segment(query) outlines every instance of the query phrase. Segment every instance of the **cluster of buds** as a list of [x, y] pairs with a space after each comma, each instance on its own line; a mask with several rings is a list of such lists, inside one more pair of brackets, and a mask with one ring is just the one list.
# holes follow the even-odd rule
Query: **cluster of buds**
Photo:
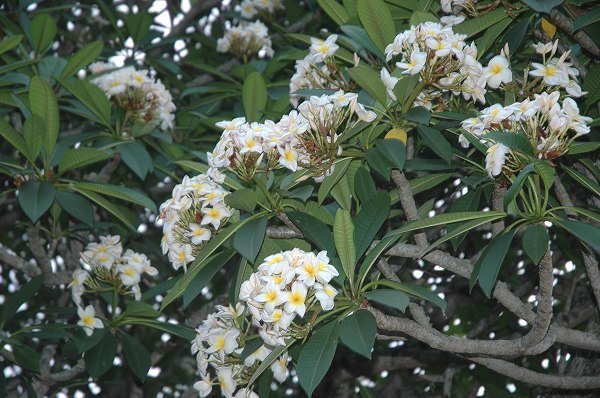
[[[550, 94], [544, 93], [535, 95], [533, 100], [528, 99], [506, 106], [496, 104], [482, 110], [478, 117], [468, 119], [462, 122], [462, 128], [477, 138], [488, 147], [486, 162], [486, 168], [490, 177], [498, 176], [503, 170], [510, 173], [514, 173], [523, 167], [522, 160], [515, 151], [492, 139], [486, 138], [486, 134], [493, 131], [501, 132], [505, 134], [523, 134], [531, 144], [533, 151], [537, 158], [552, 160], [567, 152], [572, 141], [579, 136], [589, 133], [590, 128], [587, 124], [591, 122], [591, 118], [581, 115], [576, 102], [570, 98], [565, 98], [561, 105], [559, 101], [559, 92], [556, 91]], [[469, 145], [468, 141], [462, 134], [458, 139], [465, 148]]]
[[243, 0], [238, 7], [242, 17], [248, 19], [252, 18], [259, 14], [267, 16], [273, 14], [279, 10], [284, 8], [283, 0]]
[[217, 51], [222, 53], [229, 52], [240, 59], [246, 61], [252, 56], [256, 54], [260, 57], [271, 57], [273, 54], [272, 44], [268, 34], [268, 28], [261, 21], [249, 22], [240, 21], [237, 25], [227, 28], [223, 37], [217, 40]]
[[[321, 89], [351, 91], [356, 87], [352, 82], [346, 79], [342, 70], [334, 59], [334, 55], [339, 48], [336, 42], [338, 35], [331, 35], [325, 40], [311, 38], [311, 44], [309, 53], [304, 59], [296, 61], [295, 72], [290, 81], [290, 94], [301, 89]], [[293, 95], [291, 100], [294, 105], [297, 105], [298, 101]]]
[[[528, 93], [535, 92], [539, 93], [544, 92], [551, 92], [563, 88], [570, 96], [579, 97], [585, 94], [579, 85], [577, 79], [579, 72], [572, 64], [566, 61], [572, 51], [566, 51], [559, 57], [555, 57], [558, 45], [558, 39], [553, 43], [538, 43], [533, 45], [537, 53], [541, 55], [543, 59], [542, 63], [532, 63], [533, 70], [529, 70], [529, 75], [535, 78], [524, 91]], [[537, 88], [532, 86], [537, 85]]]
[[101, 74], [90, 81], [103, 90], [112, 102], [129, 113], [131, 121], [138, 121], [143, 123], [160, 124], [161, 129], [167, 130], [173, 127], [175, 106], [172, 100], [172, 96], [159, 79], [155, 79], [149, 70], [137, 70], [131, 66], [118, 69], [115, 65], [110, 63], [96, 62], [89, 67], [90, 71], [94, 74]]
[[157, 269], [151, 266], [149, 259], [143, 254], [127, 249], [124, 253], [119, 236], [100, 236], [100, 242], [90, 242], [81, 255], [81, 262], [82, 268], [75, 271], [73, 275], [73, 281], [69, 284], [72, 294], [72, 299], [77, 306], [80, 319], [79, 324], [89, 336], [95, 329], [104, 327], [102, 323], [96, 316], [93, 306], [89, 305], [84, 309], [82, 296], [87, 293], [104, 291], [108, 288], [120, 295], [126, 295], [133, 294], [136, 300], [141, 299], [141, 290], [139, 284], [144, 273], [155, 277], [158, 273]]
[[223, 176], [219, 169], [226, 168], [233, 171], [243, 180], [250, 181], [256, 173], [284, 167], [292, 171], [300, 169], [310, 169], [317, 182], [332, 173], [334, 160], [342, 153], [340, 143], [344, 133], [353, 127], [359, 120], [371, 121], [376, 117], [372, 111], [368, 111], [358, 102], [356, 94], [340, 91], [332, 95], [314, 96], [277, 122], [268, 120], [263, 123], [248, 123], [243, 117], [217, 123], [224, 131], [213, 152], [207, 154], [210, 168], [209, 173], [218, 181], [223, 181]]
[[161, 216], [163, 220], [163, 229], [162, 248], [163, 254], [168, 254], [169, 259], [175, 269], [179, 269], [182, 265], [186, 269], [187, 264], [194, 260], [198, 252], [227, 222], [234, 212], [225, 204], [224, 197], [230, 193], [204, 173], [191, 178], [186, 175], [180, 184], [175, 186], [172, 193], [172, 197], [163, 203], [160, 208]]
[[[230, 307], [217, 306], [217, 311], [206, 318], [197, 330], [197, 335], [192, 344], [192, 354], [197, 354], [197, 363], [201, 380], [193, 385], [202, 397], [209, 396], [214, 385], [219, 385], [224, 397], [257, 397], [248, 384], [259, 366], [277, 346], [285, 346], [288, 338], [302, 339], [308, 335], [318, 314], [333, 309], [337, 290], [328, 283], [338, 272], [329, 262], [326, 252], [308, 253], [297, 248], [267, 257], [250, 279], [242, 283], [239, 300], [247, 303], [247, 309], [240, 303]], [[280, 357], [271, 364], [270, 368], [276, 380], [282, 383], [289, 377], [288, 352], [283, 352]], [[260, 346], [249, 345], [252, 339], [258, 339]]]
[[[385, 48], [386, 60], [390, 61], [397, 56], [401, 56], [401, 62], [395, 63], [402, 74], [419, 75], [419, 88], [420, 92], [414, 103], [430, 109], [435, 106], [440, 110], [444, 107], [443, 92], [451, 92], [455, 95], [462, 95], [464, 99], [478, 101], [485, 104], [486, 86], [490, 88], [497, 88], [503, 83], [508, 83], [512, 81], [512, 73], [509, 66], [507, 47], [503, 50], [502, 54], [492, 58], [486, 68], [477, 61], [477, 48], [473, 42], [470, 46], [465, 43], [466, 35], [454, 33], [451, 26], [433, 22], [425, 22], [399, 34], [395, 37], [394, 41]], [[390, 77], [388, 71], [382, 71], [382, 79], [390, 94], [398, 78]]]

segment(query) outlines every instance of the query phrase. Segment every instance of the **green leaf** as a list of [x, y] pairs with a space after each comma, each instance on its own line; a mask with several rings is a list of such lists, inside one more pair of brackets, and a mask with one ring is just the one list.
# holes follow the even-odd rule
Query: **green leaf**
[[24, 154], [31, 163], [34, 163], [43, 146], [46, 132], [46, 127], [44, 121], [38, 116], [33, 114], [28, 118], [27, 118], [23, 126], [23, 137], [29, 151]]
[[356, 173], [354, 177], [354, 186], [356, 194], [360, 202], [363, 204], [368, 201], [369, 198], [377, 193], [375, 183], [369, 171], [366, 167], [362, 166], [358, 168]]
[[136, 14], [128, 14], [126, 19], [127, 21], [126, 26], [135, 44], [139, 45], [143, 40], [150, 32], [150, 27], [153, 21], [153, 16], [146, 12], [139, 12]]
[[119, 145], [118, 150], [124, 163], [141, 179], [144, 180], [149, 172], [153, 170], [153, 164], [151, 156], [142, 144], [138, 142], [131, 142], [121, 145]]
[[126, 309], [123, 315], [125, 317], [138, 317], [157, 318], [161, 314], [149, 304], [141, 301], [129, 301], [127, 305]]
[[600, 142], [572, 142], [569, 147], [568, 154], [570, 155], [574, 155], [578, 154], [591, 152], [596, 151], [599, 147], [600, 149]]
[[327, 372], [332, 362], [336, 350], [339, 334], [339, 329], [337, 321], [333, 321], [317, 330], [308, 340], [301, 350], [296, 367], [299, 382], [309, 397], [310, 397]]
[[30, 220], [35, 223], [50, 207], [54, 200], [55, 196], [55, 190], [53, 185], [47, 182], [43, 182], [32, 180], [25, 183], [18, 191], [18, 200], [21, 207]]
[[318, 196], [318, 202], [320, 206], [323, 202], [331, 190], [340, 180], [345, 174], [349, 166], [353, 159], [351, 158], [345, 158], [335, 163], [335, 169], [333, 173], [329, 176], [325, 177], [319, 187]]
[[370, 359], [371, 359], [371, 352], [374, 344], [377, 331], [377, 326], [375, 318], [369, 311], [361, 309], [351, 314], [340, 323], [340, 328], [339, 332], [341, 341], [347, 346], [356, 352]]
[[423, 256], [441, 244], [456, 237], [460, 236], [480, 226], [504, 217], [504, 215], [499, 215], [488, 218], [485, 218], [473, 220], [460, 225], [457, 227], [452, 229], [448, 228], [446, 234], [427, 247], [426, 249], [421, 252], [419, 257]]
[[[508, 29], [498, 44], [502, 45], [503, 43], [507, 43], [511, 54], [517, 54], [521, 48], [521, 46], [525, 38], [527, 38], [527, 33], [529, 25], [531, 18], [526, 15]], [[503, 20], [502, 23], [507, 23], [507, 25], [511, 23], [512, 19], [508, 18], [507, 20]], [[479, 45], [478, 48], [478, 56], [484, 54], [479, 52]]]
[[579, 239], [584, 243], [588, 245], [595, 251], [600, 254], [600, 228], [590, 224], [581, 221], [571, 220], [554, 219], [553, 222], [565, 229], [569, 232], [574, 236]]
[[392, 139], [378, 139], [376, 142], [376, 147], [384, 157], [390, 161], [393, 167], [399, 170], [403, 170], [406, 157], [406, 148], [404, 143], [400, 140], [391, 138]]
[[233, 238], [232, 245], [240, 254], [253, 264], [254, 264], [257, 255], [262, 245], [265, 235], [268, 218], [266, 215], [257, 219], [253, 219], [240, 228], [235, 234]]
[[11, 345], [15, 359], [18, 365], [33, 372], [40, 373], [40, 355], [32, 348], [26, 345]]
[[417, 106], [410, 109], [402, 115], [405, 120], [420, 124], [427, 126], [429, 124], [431, 117], [431, 112], [426, 108], [422, 106]]
[[471, 275], [470, 283], [471, 290], [477, 280], [479, 280], [479, 284], [487, 297], [490, 299], [493, 287], [498, 277], [502, 265], [516, 231], [512, 230], [498, 235], [487, 245], [476, 264], [474, 270]]
[[[415, 195], [428, 190], [451, 178], [455, 174], [451, 173], [433, 173], [431, 174], [427, 174], [420, 177], [415, 178], [409, 181], [412, 193]], [[392, 197], [397, 196], [397, 191], [393, 193]]]
[[584, 14], [577, 18], [573, 23], [573, 31], [576, 31], [582, 28], [595, 23], [600, 22], [600, 8], [595, 8], [590, 10], [589, 10]]
[[68, 61], [62, 72], [60, 76], [61, 80], [69, 77], [85, 67], [97, 58], [101, 53], [103, 49], [103, 41], [96, 41], [86, 45], [82, 48], [76, 53], [68, 58]]
[[107, 331], [99, 343], [85, 353], [84, 358], [87, 372], [94, 378], [97, 379], [112, 367], [114, 358], [117, 350], [117, 342], [111, 333]]
[[486, 139], [490, 139], [498, 142], [512, 149], [516, 150], [525, 154], [533, 156], [534, 154], [531, 144], [527, 138], [523, 135], [519, 133], [504, 131], [506, 132], [498, 132], [494, 131], [488, 133], [483, 137]]
[[353, 220], [355, 227], [354, 237], [356, 248], [356, 259], [360, 258], [370, 246], [377, 233], [389, 215], [391, 204], [390, 195], [386, 192], [380, 192], [372, 196], [363, 206]]
[[427, 300], [436, 305], [442, 309], [442, 311], [445, 311], [447, 307], [447, 302], [443, 299], [439, 297], [436, 293], [432, 291], [427, 287], [417, 285], [409, 283], [400, 282], [389, 280], [384, 279], [380, 280], [376, 280], [365, 286], [365, 290], [368, 286], [379, 285], [383, 285], [403, 292], [415, 297]]
[[368, 34], [362, 27], [354, 25], [344, 25], [339, 28], [348, 36], [348, 37], [356, 42], [360, 46], [364, 49], [374, 54], [380, 58], [380, 59], [385, 60], [385, 56], [383, 52], [377, 48], [375, 44], [369, 36]]
[[[251, 274], [253, 273], [253, 268], [244, 257], [240, 257], [239, 265], [235, 269], [234, 273], [229, 290], [229, 295], [230, 303], [234, 304], [239, 301], [239, 296], [241, 284], [245, 281], [249, 279]], [[266, 246], [267, 242], [270, 238], [265, 238], [265, 242], [263, 242], [263, 248]], [[184, 297], [184, 303], [185, 301], [185, 295]]]
[[537, 12], [549, 14], [555, 6], [556, 7], [564, 2], [564, 0], [523, 0], [522, 2], [524, 3], [532, 9]]
[[23, 36], [21, 35], [13, 35], [15, 36], [10, 36], [5, 38], [1, 41], [0, 42], [0, 55], [1, 55], [6, 52], [17, 46], [22, 40]]
[[247, 385], [252, 385], [259, 377], [266, 370], [286, 351], [288, 350], [291, 345], [295, 342], [295, 338], [289, 338], [286, 346], [276, 346], [254, 372], [252, 376], [248, 381]]
[[536, 160], [534, 163], [535, 171], [541, 178], [543, 182], [546, 192], [548, 192], [554, 183], [556, 171], [554, 167], [550, 165], [550, 162], [546, 160]]
[[242, 90], [242, 101], [247, 120], [251, 122], [259, 119], [261, 115], [266, 109], [267, 97], [266, 85], [264, 80], [260, 73], [256, 72], [253, 72], [247, 76], [244, 82]]
[[56, 193], [56, 199], [61, 208], [75, 218], [89, 225], [93, 224], [94, 218], [94, 211], [90, 202], [81, 195], [71, 192], [58, 190]]
[[255, 191], [250, 189], [245, 188], [233, 192], [224, 197], [225, 203], [229, 206], [236, 209], [245, 211], [249, 213], [253, 212], [258, 202], [258, 198]]
[[6, 301], [2, 307], [2, 323], [4, 323], [11, 320], [14, 316], [21, 305], [27, 302], [34, 297], [41, 287], [44, 278], [42, 274], [34, 277], [26, 283], [19, 287], [19, 289], [7, 296]]
[[89, 147], [80, 147], [78, 148], [70, 149], [66, 151], [59, 161], [59, 175], [71, 170], [89, 165], [95, 163], [103, 161], [109, 158], [110, 154], [104, 151]]
[[436, 226], [459, 222], [468, 221], [481, 218], [487, 218], [495, 216], [506, 216], [505, 212], [489, 211], [487, 212], [461, 212], [440, 214], [430, 218], [417, 220], [412, 222], [407, 223], [403, 226], [388, 233], [385, 237], [390, 237], [405, 233]]
[[398, 103], [404, 105], [407, 100], [410, 96], [414, 90], [419, 81], [419, 73], [414, 75], [404, 75], [400, 77], [398, 81], [394, 87], [393, 91], [398, 101]]
[[76, 186], [72, 188], [80, 193], [106, 210], [114, 216], [133, 232], [137, 232], [137, 225], [139, 225], [139, 221], [136, 215], [131, 212], [126, 207], [114, 204], [102, 196], [94, 192], [83, 189], [78, 189]]
[[[181, 160], [179, 161], [175, 161], [174, 163], [183, 167], [187, 169], [195, 171], [199, 173], [206, 173], [208, 170], [208, 165], [197, 162], [186, 160]], [[245, 188], [234, 180], [226, 176], [225, 179], [224, 185], [234, 190], [240, 190]]]
[[118, 185], [94, 183], [88, 182], [79, 182], [74, 184], [74, 188], [79, 191], [90, 191], [113, 197], [137, 204], [149, 209], [155, 213], [158, 212], [155, 203], [145, 195], [133, 189]]
[[342, 266], [347, 278], [352, 282], [354, 278], [354, 272], [356, 265], [356, 250], [354, 240], [354, 232], [355, 230], [349, 210], [338, 209], [334, 223], [334, 236], [335, 246], [341, 260]]
[[29, 152], [28, 146], [25, 142], [24, 138], [9, 124], [5, 121], [3, 117], [0, 117], [0, 135], [16, 149], [21, 153], [26, 154]]
[[575, 170], [563, 165], [562, 168], [578, 183], [587, 189], [595, 195], [600, 197], [600, 185], [599, 185], [589, 178], [581, 173]]
[[49, 14], [38, 14], [31, 22], [30, 28], [31, 40], [33, 48], [38, 54], [43, 52], [53, 41], [57, 33], [57, 26], [55, 21]]
[[332, 20], [338, 25], [342, 25], [348, 21], [350, 17], [344, 6], [338, 3], [334, 0], [316, 0], [319, 5]]
[[107, 127], [112, 127], [110, 122], [111, 108], [110, 102], [105, 93], [98, 87], [86, 81], [77, 79], [71, 79], [69, 80], [62, 80], [61, 84], [79, 100], [86, 108], [90, 110], [97, 119], [97, 122]]
[[434, 129], [422, 125], [418, 125], [417, 130], [425, 145], [431, 149], [441, 158], [450, 163], [452, 156], [452, 148], [450, 144], [447, 140], [442, 133]]
[[363, 296], [370, 300], [386, 306], [394, 308], [404, 312], [410, 302], [409, 296], [405, 293], [401, 291], [389, 289], [379, 289], [363, 293]]
[[236, 251], [232, 249], [227, 249], [210, 257], [207, 262], [206, 266], [201, 269], [185, 291], [183, 293], [184, 308], [187, 308], [191, 302], [195, 299], [214, 277], [221, 268], [232, 258]]
[[489, 28], [503, 19], [508, 18], [505, 9], [501, 7], [497, 9], [490, 12], [486, 13], [481, 16], [474, 18], [469, 18], [462, 23], [453, 27], [454, 32], [462, 34], [466, 34], [468, 38], [469, 38]]
[[132, 324], [150, 327], [159, 330], [175, 335], [180, 337], [188, 342], [196, 337], [195, 329], [182, 324], [173, 324], [166, 322], [162, 322], [146, 318], [128, 318], [122, 324]]
[[391, 174], [392, 167], [392, 163], [383, 153], [381, 149], [377, 147], [373, 147], [367, 151], [366, 156], [367, 162], [369, 166], [387, 180], [389, 181]]
[[306, 239], [310, 240], [322, 250], [326, 250], [330, 257], [334, 256], [335, 252], [335, 248], [333, 236], [326, 224], [325, 224], [317, 218], [305, 213], [298, 211], [287, 211], [286, 214], [290, 219], [301, 231]]
[[357, 67], [347, 68], [351, 78], [355, 81], [376, 100], [380, 103], [384, 105], [388, 103], [388, 100], [385, 87], [382, 81], [379, 73], [378, 73], [370, 67], [358, 66]]
[[135, 338], [127, 334], [124, 333], [119, 336], [121, 336], [123, 352], [126, 361], [129, 366], [137, 377], [139, 379], [143, 382], [146, 380], [147, 374], [152, 364], [150, 352]]
[[588, 108], [593, 104], [597, 102], [600, 98], [600, 64], [595, 64], [588, 69], [588, 72], [582, 82], [582, 90], [588, 92], [586, 103]]
[[38, 76], [33, 76], [30, 81], [29, 90], [29, 100], [32, 114], [37, 116], [44, 121], [46, 128], [44, 147], [46, 151], [46, 164], [50, 158], [57, 140], [59, 131], [59, 116], [58, 105], [55, 94], [49, 83]]
[[[482, 55], [487, 53], [488, 50], [495, 44], [499, 43], [499, 38], [502, 32], [512, 23], [512, 19], [508, 18], [503, 19], [496, 23], [486, 30], [479, 40], [476, 41], [478, 52], [478, 58], [481, 58]], [[511, 53], [514, 53], [512, 47], [509, 46]]]
[[221, 246], [235, 234], [235, 232], [251, 221], [264, 216], [266, 212], [261, 212], [256, 214], [227, 227], [214, 236], [200, 251], [185, 274], [178, 281], [169, 292], [161, 304], [161, 312], [172, 302], [177, 298], [183, 294], [187, 287], [193, 280], [198, 273], [208, 264], [208, 258]]
[[359, 17], [361, 23], [373, 41], [382, 52], [385, 51], [385, 47], [393, 42], [396, 32], [393, 19], [390, 11], [386, 4], [381, 0], [358, 0], [357, 6], [357, 10]]
[[522, 238], [523, 248], [534, 264], [538, 264], [546, 252], [548, 247], [549, 237], [547, 229], [543, 225], [537, 224], [528, 226]]
[[516, 198], [523, 185], [528, 174], [532, 173], [535, 169], [535, 164], [529, 164], [520, 171], [518, 175], [512, 183], [511, 187], [507, 190], [504, 199], [504, 207], [508, 208], [509, 204]]

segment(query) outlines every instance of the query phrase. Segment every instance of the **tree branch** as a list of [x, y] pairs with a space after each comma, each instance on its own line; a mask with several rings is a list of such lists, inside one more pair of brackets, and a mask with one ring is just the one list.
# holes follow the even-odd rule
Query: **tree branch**
[[[415, 221], [420, 219], [410, 185], [404, 174], [397, 170], [393, 170], [391, 176], [398, 189], [400, 201], [408, 221]], [[428, 241], [425, 233], [421, 232], [414, 235], [415, 242], [422, 247], [428, 246]]]

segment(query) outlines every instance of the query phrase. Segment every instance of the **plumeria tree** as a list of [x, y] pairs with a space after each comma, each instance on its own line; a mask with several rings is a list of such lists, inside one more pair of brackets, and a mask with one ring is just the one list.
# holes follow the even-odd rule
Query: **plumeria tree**
[[0, 173], [3, 190], [0, 199], [0, 396], [254, 397], [315, 396], [411, 397], [598, 396], [600, 380], [596, 357], [600, 349], [600, 163], [598, 158], [600, 105], [600, 9], [592, 2], [573, 0], [536, 1], [417, 0], [210, 0], [178, 2], [42, 2], [9, 0], [0, 5]]

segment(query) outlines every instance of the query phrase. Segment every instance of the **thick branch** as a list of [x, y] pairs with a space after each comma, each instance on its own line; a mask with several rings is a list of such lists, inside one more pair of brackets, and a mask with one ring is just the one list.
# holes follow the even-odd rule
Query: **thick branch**
[[584, 31], [580, 30], [574, 33], [573, 28], [573, 21], [568, 17], [563, 14], [555, 8], [552, 11], [550, 15], [552, 23], [571, 36], [580, 44], [582, 48], [592, 54], [596, 58], [600, 58], [600, 49], [590, 37]]
[[[506, 187], [497, 184], [494, 189], [492, 197], [492, 202], [493, 210], [498, 211], [504, 211], [504, 198], [506, 191]], [[498, 220], [492, 223], [492, 235], [495, 236], [497, 235], [505, 229], [505, 224], [503, 219]]]
[[[397, 187], [399, 194], [400, 202], [408, 220], [411, 221], [415, 221], [420, 219], [410, 185], [404, 174], [397, 170], [393, 170], [391, 175], [393, 180]], [[425, 233], [421, 232], [414, 235], [415, 242], [420, 246], [424, 247], [428, 246], [428, 241]]]

